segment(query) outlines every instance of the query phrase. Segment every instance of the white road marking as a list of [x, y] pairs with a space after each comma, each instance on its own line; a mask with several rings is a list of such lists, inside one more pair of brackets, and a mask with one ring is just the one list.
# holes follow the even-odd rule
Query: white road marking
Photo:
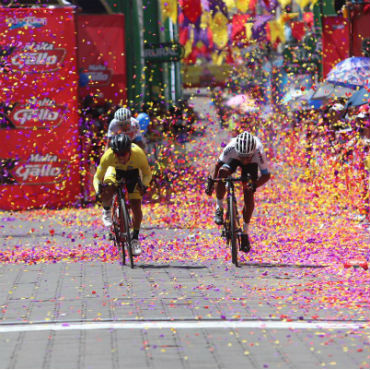
[[141, 330], [160, 329], [239, 329], [245, 328], [268, 329], [278, 329], [293, 330], [297, 329], [306, 330], [314, 329], [329, 330], [370, 330], [370, 322], [351, 322], [331, 321], [315, 322], [293, 321], [229, 321], [225, 320], [219, 321], [197, 321], [140, 321], [120, 322], [116, 321], [104, 322], [83, 322], [79, 323], [73, 322], [58, 323], [16, 324], [0, 324], [0, 333], [19, 332], [50, 331], [77, 330], [131, 329]]

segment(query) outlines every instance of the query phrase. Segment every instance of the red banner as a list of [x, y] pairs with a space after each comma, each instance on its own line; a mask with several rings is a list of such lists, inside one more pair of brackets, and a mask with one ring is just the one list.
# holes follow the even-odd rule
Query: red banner
[[101, 99], [102, 102], [109, 101], [115, 105], [122, 105], [126, 103], [126, 79], [124, 17], [123, 15], [78, 15], [78, 40], [79, 56], [78, 60], [80, 73], [82, 78], [80, 78], [80, 97], [83, 98], [90, 93]]
[[369, 28], [370, 20], [370, 12], [364, 13], [357, 13], [356, 16], [352, 17], [352, 45], [351, 56], [360, 56], [360, 57], [364, 56], [362, 43], [366, 40], [370, 43], [370, 26]]
[[0, 209], [13, 210], [44, 207], [58, 207], [77, 201], [81, 190], [79, 164], [79, 143], [77, 99], [78, 75], [76, 69], [76, 33], [74, 8], [0, 8], [0, 80], [1, 84], [0, 97], [0, 139], [2, 144], [0, 148]]
[[336, 64], [345, 59], [349, 57], [349, 31], [348, 22], [341, 16], [332, 16], [328, 17], [322, 17], [323, 27], [323, 77], [325, 78], [329, 72]]

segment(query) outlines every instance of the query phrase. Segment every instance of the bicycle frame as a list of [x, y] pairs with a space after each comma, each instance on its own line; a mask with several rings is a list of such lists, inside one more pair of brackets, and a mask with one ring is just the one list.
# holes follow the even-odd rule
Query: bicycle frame
[[238, 251], [241, 247], [241, 231], [238, 212], [237, 205], [237, 201], [235, 195], [235, 182], [250, 181], [249, 175], [247, 178], [234, 178], [230, 177], [224, 178], [217, 178], [212, 180], [215, 182], [224, 182], [226, 186], [227, 194], [227, 209], [226, 216], [224, 222], [224, 229], [222, 235], [226, 238], [227, 244], [231, 244], [232, 262], [237, 267], [239, 266], [238, 261]]
[[130, 231], [131, 223], [131, 219], [126, 201], [126, 192], [123, 188], [125, 184], [124, 178], [118, 181], [118, 185], [113, 199], [112, 216], [113, 223], [112, 230], [114, 237], [114, 241], [116, 246], [120, 252], [122, 260], [123, 265], [125, 265], [125, 256], [126, 254], [125, 249], [127, 250], [130, 260], [131, 268], [134, 268], [134, 263], [132, 251], [131, 246], [131, 236]]

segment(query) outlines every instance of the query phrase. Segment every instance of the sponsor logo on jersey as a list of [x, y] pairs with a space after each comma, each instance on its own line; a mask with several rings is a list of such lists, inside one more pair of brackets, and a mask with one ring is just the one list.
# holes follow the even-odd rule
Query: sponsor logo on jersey
[[61, 65], [64, 60], [67, 51], [63, 48], [54, 48], [53, 44], [45, 42], [37, 43], [35, 42], [26, 44], [24, 48], [14, 51], [10, 59], [10, 66], [13, 71], [18, 71], [26, 73], [40, 73], [53, 72], [61, 68]]
[[106, 66], [101, 64], [97, 65], [93, 64], [88, 66], [88, 69], [83, 71], [88, 77], [89, 81], [89, 84], [94, 85], [106, 85], [111, 81], [112, 75], [112, 71]]
[[26, 104], [22, 104], [16, 105], [10, 114], [10, 119], [11, 121], [17, 129], [27, 129], [42, 128], [47, 129], [54, 128], [60, 125], [64, 114], [65, 114], [65, 108], [56, 104], [53, 100], [46, 98], [40, 100], [33, 98], [26, 102]]
[[56, 155], [50, 154], [43, 155], [37, 154], [31, 154], [27, 161], [20, 161], [16, 165], [12, 173], [17, 183], [20, 183], [30, 185], [51, 184], [60, 182], [66, 176], [67, 162], [60, 160]]
[[47, 23], [47, 18], [44, 18], [32, 16], [28, 16], [23, 18], [11, 17], [6, 18], [6, 24], [8, 25], [9, 29], [30, 28], [39, 28], [45, 26]]

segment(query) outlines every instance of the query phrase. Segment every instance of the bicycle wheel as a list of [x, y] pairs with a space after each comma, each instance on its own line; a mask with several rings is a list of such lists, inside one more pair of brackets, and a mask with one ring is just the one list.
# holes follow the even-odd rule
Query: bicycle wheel
[[117, 195], [114, 195], [113, 201], [112, 214], [112, 218], [113, 224], [111, 230], [111, 231], [113, 235], [113, 240], [118, 252], [123, 265], [125, 265], [125, 252], [124, 241], [122, 240], [121, 233], [121, 225], [120, 208]]
[[232, 260], [232, 264], [233, 262], [237, 268], [238, 266], [238, 249], [240, 249], [240, 238], [238, 234], [236, 215], [236, 210], [235, 206], [236, 206], [234, 201], [231, 196], [229, 199], [229, 205], [228, 203], [230, 218], [230, 228], [231, 246]]
[[132, 253], [131, 242], [131, 236], [130, 231], [131, 221], [128, 209], [127, 208], [126, 203], [124, 199], [120, 200], [121, 205], [122, 215], [121, 219], [123, 228], [124, 242], [125, 245], [130, 259], [131, 268], [135, 267], [134, 266], [134, 257]]

